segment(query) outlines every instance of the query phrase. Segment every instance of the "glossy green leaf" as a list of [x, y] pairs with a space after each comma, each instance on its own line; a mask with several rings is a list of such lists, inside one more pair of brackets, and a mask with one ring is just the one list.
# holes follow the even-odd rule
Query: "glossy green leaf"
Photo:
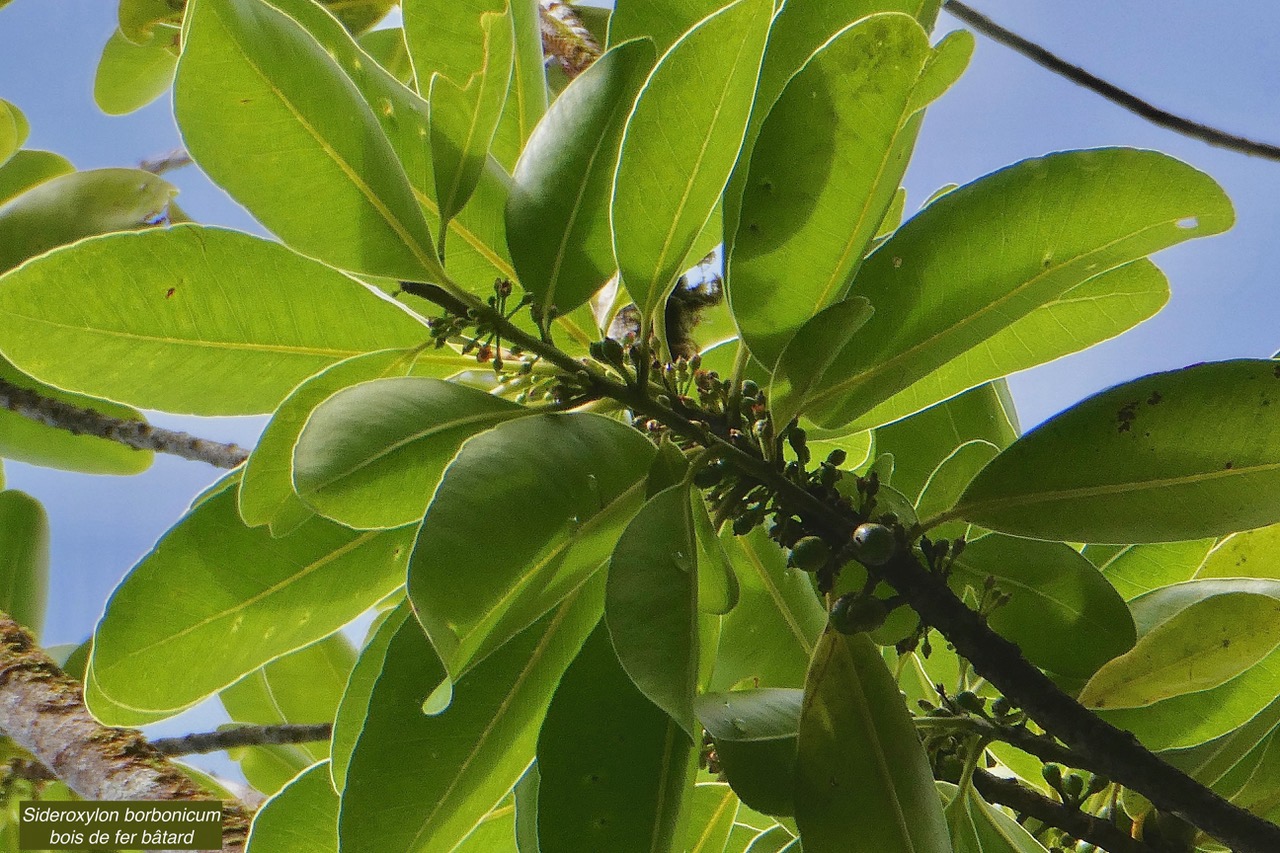
[[175, 26], [182, 22], [182, 4], [176, 4], [170, 0], [120, 0], [117, 11], [118, 30], [132, 43], [140, 45], [151, 43], [155, 36], [156, 25], [162, 23]]
[[[0, 409], [0, 456], [29, 464], [93, 474], [132, 475], [147, 470], [155, 457], [150, 450], [136, 450], [111, 440], [88, 435], [75, 435], [64, 429], [44, 424], [12, 411]], [[4, 359], [0, 359], [0, 380], [22, 389], [33, 391], [41, 397], [100, 412], [108, 416], [128, 421], [142, 420], [142, 415], [134, 409], [97, 399], [63, 391], [36, 381], [22, 373]]]
[[777, 423], [786, 424], [806, 409], [811, 391], [840, 349], [857, 334], [875, 311], [865, 299], [854, 297], [827, 306], [801, 324], [778, 356], [768, 394], [771, 415]]
[[[237, 515], [234, 489], [207, 500], [171, 529], [116, 589], [96, 630], [91, 664], [98, 689], [117, 704], [137, 711], [178, 712], [279, 656], [331, 634], [398, 586], [403, 580], [412, 529], [359, 533], [316, 519], [305, 524], [291, 536], [274, 540], [266, 530], [246, 528]], [[109, 716], [93, 707], [104, 723], [130, 725], [132, 718], [115, 708]]]
[[[455, 685], [452, 705], [436, 716], [422, 714], [423, 700], [445, 676], [445, 670], [415, 621], [406, 620], [390, 644], [346, 778], [338, 823], [343, 849], [417, 851], [450, 850], [472, 831], [488, 810], [509, 792], [534, 758], [539, 728], [558, 682], [599, 620], [601, 609], [601, 584], [594, 581], [571, 595], [554, 611], [541, 619], [479, 664]], [[387, 808], [394, 803], [408, 804], [408, 808]]]
[[1213, 596], [1195, 603], [1146, 632], [1132, 650], [1101, 667], [1080, 693], [1079, 702], [1090, 708], [1137, 708], [1177, 695], [1207, 690], [1230, 680], [1269, 655], [1280, 643], [1280, 600], [1264, 595], [1239, 592]]
[[307, 769], [261, 806], [255, 815], [245, 853], [338, 853], [337, 823], [339, 799], [331, 784], [328, 761], [322, 761]]
[[486, 13], [481, 19], [485, 47], [484, 62], [469, 80], [460, 85], [439, 72], [430, 79], [429, 123], [435, 195], [440, 217], [446, 223], [454, 217], [470, 199], [481, 177], [506, 99], [514, 61], [514, 31], [510, 14]]
[[768, 815], [787, 816], [794, 814], [793, 792], [796, 768], [796, 741], [804, 692], [799, 689], [770, 689], [766, 688], [707, 694], [698, 698], [696, 705], [699, 721], [713, 738], [722, 773], [744, 804]]
[[582, 850], [671, 850], [677, 835], [684, 792], [690, 785], [694, 759], [693, 743], [677, 724], [639, 691], [621, 667], [602, 622], [589, 639], [562, 679], [543, 723], [538, 742], [538, 837], [540, 853], [575, 853]]
[[293, 451], [299, 435], [315, 407], [340, 390], [364, 381], [393, 376], [416, 375], [446, 377], [474, 365], [474, 359], [462, 356], [450, 348], [428, 348], [423, 350], [385, 350], [352, 357], [327, 368], [298, 385], [280, 405], [263, 431], [246, 464], [240, 487], [239, 505], [241, 517], [252, 527], [270, 523], [274, 535], [284, 535], [314, 514], [297, 496], [293, 484]]
[[420, 90], [427, 91], [432, 74], [439, 73], [463, 87], [485, 65], [486, 57], [482, 20], [485, 13], [501, 13], [507, 5], [506, 0], [402, 0], [405, 37], [413, 62]]
[[515, 824], [514, 828], [516, 853], [539, 853], [540, 849], [538, 837], [537, 809], [540, 781], [540, 773], [536, 760], [526, 771], [513, 790], [514, 820]]
[[698, 606], [703, 613], [717, 615], [727, 614], [736, 607], [740, 597], [740, 586], [732, 563], [716, 530], [705, 500], [699, 491], [691, 489], [690, 496], [693, 526], [697, 548], [698, 586]]
[[12, 269], [26, 259], [89, 236], [110, 232], [146, 228], [162, 221], [176, 189], [160, 178], [144, 171], [129, 169], [100, 169], [63, 175], [41, 183], [0, 206], [0, 272]]
[[444, 470], [465, 440], [505, 421], [533, 413], [527, 408], [476, 389], [431, 378], [395, 377], [368, 381], [342, 389], [314, 409], [300, 434], [293, 451], [293, 481], [299, 497], [322, 515], [357, 529], [397, 527], [421, 519]]
[[[1189, 580], [1201, 575], [1200, 569], [1216, 540], [1211, 538], [1182, 542], [1156, 543], [1127, 546], [1099, 567], [1106, 578], [1127, 601], [1160, 587]], [[1231, 577], [1242, 573], [1230, 572]]]
[[39, 501], [23, 492], [11, 489], [0, 492], [0, 609], [39, 638], [43, 626], [48, 588], [49, 562], [49, 536], [48, 517]]
[[0, 99], [0, 166], [9, 160], [17, 150], [21, 147], [29, 132], [29, 124], [20, 110], [10, 102]]
[[676, 720], [692, 739], [696, 734], [693, 707], [700, 653], [697, 620], [697, 548], [687, 485], [677, 485], [658, 493], [640, 509], [618, 540], [609, 565], [605, 612], [609, 633], [623, 668], [643, 694]]
[[698, 236], [709, 219], [728, 180], [744, 136], [773, 9], [772, 0], [739, 0], [704, 20], [671, 48], [648, 78], [627, 121], [614, 184], [611, 211], [614, 249], [623, 281], [645, 317], [653, 313], [671, 291]]
[[542, 306], [555, 306], [563, 314], [586, 302], [616, 270], [608, 215], [611, 188], [625, 121], [641, 84], [654, 59], [652, 44], [642, 40], [627, 42], [608, 51], [565, 89], [538, 125], [517, 164], [506, 210], [506, 228], [513, 262], [523, 285]]
[[[157, 38], [144, 45], [131, 41], [118, 29], [110, 38], [104, 48], [94, 79], [94, 99], [101, 110], [110, 115], [124, 115], [147, 105], [168, 91], [173, 81], [178, 59], [174, 44], [166, 44], [164, 39]], [[177, 29], [165, 29], [172, 34], [171, 41], [176, 43]]]
[[513, 169], [539, 121], [547, 110], [549, 97], [543, 44], [540, 0], [510, 0], [510, 9], [515, 32], [514, 61], [510, 87], [502, 115], [490, 152], [507, 171]]
[[612, 47], [633, 39], [649, 38], [657, 49], [659, 55], [666, 52], [677, 40], [700, 21], [725, 5], [724, 0], [618, 0], [609, 19], [608, 45]]
[[[964, 67], [937, 66], [953, 75], [938, 85], [927, 79], [932, 54], [926, 33], [915, 20], [903, 14], [883, 14], [864, 19], [826, 42], [791, 80], [766, 119], [755, 142], [745, 182], [738, 230], [728, 262], [729, 296], [738, 325], [753, 354], [767, 365], [774, 363], [792, 335], [815, 313], [842, 300], [900, 185], [919, 124], [911, 118], [927, 103], [916, 103], [915, 90], [921, 87], [939, 95]], [[832, 342], [836, 353], [847, 342]]]
[[961, 446], [971, 441], [983, 441], [1004, 449], [1016, 439], [1019, 431], [1013, 402], [1005, 382], [1001, 380], [977, 388], [875, 431], [876, 453], [890, 453], [894, 459], [893, 485], [915, 504], [930, 478], [940, 465]]
[[1047, 853], [1046, 849], [1022, 825], [996, 807], [989, 805], [976, 794], [971, 786], [967, 786], [962, 793], [954, 793], [945, 810], [946, 820], [951, 834], [952, 850], [956, 853]]
[[330, 768], [333, 785], [340, 793], [344, 787], [351, 758], [368, 713], [370, 700], [385, 663], [388, 648], [406, 620], [412, 621], [412, 608], [405, 599], [394, 608], [384, 613], [370, 629], [370, 636], [359, 654], [341, 698], [335, 718], [330, 748], [331, 758]]
[[687, 805], [688, 813], [685, 824], [683, 849], [689, 853], [723, 853], [734, 825], [734, 820], [740, 802], [728, 784], [716, 782], [697, 783], [693, 788]]
[[291, 246], [344, 268], [368, 274], [439, 281], [444, 277], [427, 226], [399, 160], [370, 105], [336, 60], [296, 21], [271, 6], [252, 0], [201, 0], [191, 12], [175, 89], [175, 112], [189, 152], [206, 173]]
[[72, 164], [62, 156], [48, 151], [26, 149], [15, 152], [5, 163], [0, 164], [0, 204], [7, 202], [14, 197], [39, 184], [51, 179], [74, 171]]
[[1065, 541], [1132, 542], [1180, 541], [1259, 527], [1280, 521], [1280, 422], [1272, 415], [1271, 402], [1280, 400], [1280, 366], [1270, 360], [1240, 360], [1205, 364], [1148, 376], [1092, 396], [1028, 434], [997, 457], [970, 485], [953, 514], [983, 526], [1011, 533]]
[[1226, 797], [1231, 798], [1243, 788], [1257, 768], [1263, 756], [1280, 731], [1276, 728], [1280, 723], [1280, 699], [1273, 702], [1245, 724], [1223, 736], [1191, 748], [1164, 752], [1161, 757], [1169, 763]]
[[800, 841], [785, 828], [781, 826], [775, 826], [757, 835], [746, 849], [745, 853], [800, 853]]
[[382, 21], [397, 4], [396, 0], [320, 0], [329, 11], [340, 20], [346, 29], [356, 34], [361, 34]]
[[246, 414], [270, 411], [303, 379], [332, 364], [361, 352], [420, 343], [428, 336], [424, 324], [345, 275], [294, 253], [277, 243], [237, 232], [184, 224], [164, 230], [104, 236], [33, 261], [7, 276], [0, 292], [0, 333], [4, 352], [21, 370], [59, 387], [150, 408], [203, 415]]
[[799, 688], [803, 686], [808, 663], [827, 620], [826, 613], [806, 573], [786, 567], [786, 558], [779, 546], [768, 538], [764, 530], [758, 528], [743, 537], [725, 535], [724, 545], [740, 583], [740, 599], [737, 606], [725, 616], [711, 689], [723, 691], [744, 684], [765, 688]]
[[848, 636], [827, 630], [819, 642], [807, 680], [799, 730], [797, 775], [795, 793], [796, 819], [805, 853], [891, 853], [915, 851], [949, 853], [951, 845], [929, 763], [898, 689], [877, 648], [865, 635]]
[[459, 853], [516, 853], [514, 842], [515, 818], [515, 808], [512, 798], [509, 796], [483, 816], [471, 833], [453, 849]]
[[1090, 347], [1115, 337], [1151, 317], [1165, 305], [1170, 293], [1167, 279], [1153, 263], [1144, 259], [1126, 264], [1082, 282], [956, 358], [899, 392], [853, 422], [852, 429], [890, 422], [986, 381], [999, 378]]
[[949, 582], [958, 593], [968, 586], [980, 594], [987, 577], [994, 577], [997, 588], [1011, 596], [1008, 603], [994, 610], [987, 619], [992, 629], [1019, 644], [1028, 660], [1059, 675], [1086, 679], [1110, 660], [1132, 649], [1136, 638], [1134, 622], [1123, 599], [1089, 561], [1068, 545], [991, 534], [969, 543], [954, 562]]
[[[951, 508], [976, 474], [1000, 452], [996, 445], [979, 439], [962, 444], [937, 466], [926, 482], [915, 505], [917, 516], [926, 519]], [[953, 522], [929, 529], [931, 539], [953, 539], [965, 536], [968, 526], [961, 522]]]
[[867, 260], [850, 291], [867, 298], [877, 311], [862, 333], [841, 352], [828, 371], [820, 406], [810, 416], [823, 427], [848, 423], [1087, 279], [1168, 246], [1225, 230], [1234, 222], [1230, 202], [1212, 178], [1160, 153], [1126, 149], [1103, 149], [1057, 153], [1016, 164], [943, 196], [903, 226]]
[[618, 536], [643, 499], [645, 475], [653, 455], [652, 445], [637, 431], [600, 415], [537, 415], [511, 421], [467, 441], [447, 469], [422, 522], [410, 564], [408, 591], [420, 621], [454, 679], [545, 613], [606, 563]]

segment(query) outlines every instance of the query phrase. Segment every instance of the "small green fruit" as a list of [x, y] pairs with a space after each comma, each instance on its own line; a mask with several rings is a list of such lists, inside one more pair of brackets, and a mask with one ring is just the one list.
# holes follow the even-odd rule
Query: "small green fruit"
[[893, 532], [883, 524], [865, 523], [857, 527], [852, 536], [855, 558], [864, 565], [879, 566], [888, 562], [892, 557], [896, 549], [896, 542]]
[[1060, 765], [1051, 763], [1043, 766], [1042, 771], [1042, 775], [1046, 782], [1054, 789], [1060, 789], [1062, 784], [1063, 778], [1062, 769]]
[[754, 400], [760, 395], [760, 388], [758, 384], [752, 380], [748, 379], [742, 382], [741, 387], [741, 398]]
[[873, 596], [865, 596], [860, 593], [848, 593], [835, 600], [830, 613], [830, 624], [838, 631], [844, 634], [853, 634], [873, 631], [883, 624], [888, 614], [888, 609], [883, 601]]
[[819, 537], [813, 536], [806, 536], [797, 541], [792, 550], [789, 562], [791, 566], [809, 572], [814, 572], [824, 567], [830, 559], [831, 550], [827, 543]]

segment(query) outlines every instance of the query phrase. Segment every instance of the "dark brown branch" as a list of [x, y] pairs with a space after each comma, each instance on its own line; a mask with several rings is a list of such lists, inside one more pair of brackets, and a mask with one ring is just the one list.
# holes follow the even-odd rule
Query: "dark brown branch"
[[959, 0], [947, 0], [942, 7], [975, 30], [1027, 57], [1037, 64], [1099, 95], [1157, 125], [1213, 145], [1249, 155], [1280, 161], [1280, 146], [1243, 137], [1164, 110], [1063, 59], [1037, 44], [1001, 26]]
[[1086, 841], [1110, 853], [1159, 853], [1157, 849], [1128, 835], [1110, 822], [1047, 798], [1014, 780], [1001, 778], [977, 768], [973, 775], [973, 786], [987, 802], [1008, 806], [1015, 811], [1036, 819], [1048, 825], [1063, 829], [1076, 839]]
[[113, 441], [138, 450], [150, 450], [178, 456], [189, 460], [204, 462], [219, 468], [230, 469], [237, 467], [249, 456], [248, 451], [234, 444], [223, 444], [192, 436], [186, 433], [153, 426], [145, 422], [112, 417], [97, 411], [44, 397], [38, 393], [0, 379], [0, 407], [42, 424], [67, 431], [74, 435], [88, 435]]
[[556, 59], [571, 80], [592, 64], [601, 54], [601, 48], [591, 33], [582, 23], [575, 11], [569, 5], [558, 0], [540, 0], [540, 26], [544, 54]]
[[[1274, 853], [1280, 849], [1280, 828], [1234, 805], [1150, 752], [1131, 733], [1119, 730], [1076, 702], [1022, 656], [1020, 648], [994, 632], [982, 617], [963, 603], [940, 577], [924, 567], [904, 540], [894, 558], [876, 570], [927, 624], [939, 630], [971, 666], [1041, 726], [1089, 762], [1088, 769], [1143, 794], [1161, 810], [1174, 813], [1240, 853]], [[561, 367], [596, 398], [607, 397], [665, 425], [674, 432], [719, 452], [739, 473], [769, 488], [810, 530], [833, 542], [848, 542], [860, 520], [821, 501], [763, 460], [718, 434], [694, 412], [687, 415], [664, 404], [635, 386], [626, 386], [609, 379], [591, 363], [583, 363], [528, 334], [489, 307], [475, 305], [469, 314], [500, 330], [507, 339]]]
[[[215, 800], [153, 748], [137, 730], [108, 728], [95, 720], [85, 706], [80, 684], [62, 672], [36, 644], [30, 634], [7, 615], [0, 612], [0, 730], [35, 757], [80, 796], [92, 800]], [[242, 853], [250, 817], [240, 802], [223, 799], [223, 853]]]
[[176, 737], [156, 739], [151, 742], [152, 746], [165, 755], [176, 756], [212, 752], [252, 746], [296, 744], [328, 740], [332, 735], [332, 725], [328, 723], [315, 724], [244, 725], [212, 732], [194, 733]]

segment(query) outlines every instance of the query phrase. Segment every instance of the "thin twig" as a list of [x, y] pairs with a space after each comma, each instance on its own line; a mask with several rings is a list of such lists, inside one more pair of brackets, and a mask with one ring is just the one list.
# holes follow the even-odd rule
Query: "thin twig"
[[977, 768], [972, 777], [974, 787], [987, 802], [1004, 805], [1022, 814], [1036, 819], [1044, 823], [1064, 830], [1076, 839], [1088, 842], [1111, 853], [1159, 853], [1155, 848], [1126, 834], [1114, 824], [1095, 816], [1050, 799], [1013, 780], [1001, 778]]
[[181, 736], [152, 740], [151, 745], [165, 755], [175, 756], [205, 753], [252, 746], [296, 744], [328, 740], [332, 735], [332, 725], [328, 723], [307, 724], [245, 725], [210, 732], [194, 733]]
[[158, 175], [192, 165], [193, 161], [188, 152], [183, 148], [176, 148], [166, 154], [146, 159], [140, 162], [139, 169]]
[[942, 7], [975, 30], [1016, 51], [1041, 66], [1099, 95], [1157, 125], [1222, 148], [1272, 160], [1280, 160], [1280, 146], [1243, 137], [1164, 110], [1065, 60], [1041, 46], [1003, 27], [959, 0], [947, 0]]
[[0, 408], [45, 425], [67, 431], [74, 435], [87, 435], [109, 440], [139, 450], [150, 450], [178, 456], [189, 460], [204, 462], [219, 468], [232, 469], [244, 462], [250, 453], [237, 445], [220, 443], [192, 436], [186, 433], [153, 426], [144, 421], [116, 418], [94, 410], [52, 399], [0, 378]]
[[571, 80], [592, 64], [601, 54], [601, 49], [594, 37], [581, 21], [577, 14], [569, 5], [558, 0], [540, 0], [540, 27], [544, 53], [556, 59]]

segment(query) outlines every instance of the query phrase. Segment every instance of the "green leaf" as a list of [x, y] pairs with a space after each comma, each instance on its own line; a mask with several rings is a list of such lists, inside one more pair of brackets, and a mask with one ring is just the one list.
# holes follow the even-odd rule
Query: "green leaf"
[[[980, 470], [1000, 452], [996, 445], [979, 439], [962, 444], [937, 466], [926, 482], [915, 505], [917, 517], [926, 519], [953, 507], [960, 495]], [[930, 529], [931, 538], [936, 540], [944, 538], [951, 539], [965, 537], [968, 526], [961, 522], [953, 522]]]
[[[75, 435], [67, 430], [39, 422], [4, 408], [0, 413], [0, 456], [29, 464], [93, 474], [132, 475], [147, 470], [155, 457], [150, 450], [136, 450], [111, 440], [88, 435]], [[105, 401], [63, 391], [36, 381], [22, 373], [4, 359], [0, 359], [0, 381], [35, 392], [39, 397], [91, 410], [126, 421], [141, 421], [143, 416], [136, 410]]]
[[511, 171], [548, 106], [548, 89], [544, 59], [540, 4], [539, 0], [510, 0], [510, 7], [515, 33], [514, 62], [510, 86], [502, 116], [490, 152], [505, 169]]
[[[219, 698], [232, 720], [239, 723], [273, 725], [293, 723], [308, 724], [333, 721], [356, 658], [354, 649], [342, 634], [334, 634], [319, 642], [278, 658], [221, 691]], [[329, 758], [329, 744], [323, 740], [304, 744], [258, 746], [234, 750], [231, 756], [239, 761], [248, 781], [258, 790], [269, 794], [279, 790], [299, 771], [317, 761]], [[284, 776], [276, 774], [275, 767], [284, 770]]]
[[335, 718], [330, 748], [331, 758], [331, 775], [334, 786], [340, 793], [344, 787], [351, 758], [368, 713], [370, 700], [385, 663], [388, 648], [406, 620], [412, 621], [412, 608], [405, 599], [393, 609], [382, 614], [371, 627], [369, 638], [359, 654], [341, 698]]
[[437, 281], [444, 278], [427, 225], [396, 155], [371, 107], [342, 68], [301, 25], [273, 7], [255, 0], [201, 0], [191, 11], [175, 89], [175, 112], [188, 150], [205, 172], [290, 245], [342, 268], [375, 275]]
[[314, 408], [293, 450], [293, 484], [302, 500], [322, 515], [357, 529], [390, 528], [408, 524], [422, 518], [443, 472], [466, 439], [508, 420], [534, 413], [530, 409], [476, 389], [435, 379], [406, 376], [372, 380], [342, 389]]
[[877, 312], [861, 334], [841, 351], [824, 378], [821, 403], [810, 416], [820, 425], [832, 427], [851, 421], [1090, 278], [1174, 244], [1226, 230], [1234, 221], [1230, 202], [1212, 178], [1160, 153], [1125, 149], [1061, 152], [1014, 165], [944, 195], [903, 226], [866, 261], [850, 292], [867, 297]]
[[246, 846], [246, 853], [338, 853], [337, 825], [339, 800], [330, 782], [329, 763], [322, 761], [308, 768], [260, 807], [255, 816]]
[[358, 43], [363, 50], [399, 82], [407, 87], [412, 86], [413, 76], [413, 69], [406, 45], [403, 28], [396, 27], [369, 31], [360, 37]]
[[537, 805], [540, 783], [540, 773], [536, 760], [526, 771], [513, 790], [514, 820], [514, 828], [516, 853], [539, 853], [537, 814]]
[[130, 169], [102, 169], [62, 175], [43, 182], [0, 205], [0, 272], [9, 270], [31, 257], [89, 236], [110, 232], [146, 228], [163, 219], [176, 188], [151, 173]]
[[538, 849], [544, 853], [637, 849], [663, 851], [672, 849], [679, 828], [682, 802], [696, 766], [692, 742], [677, 724], [639, 691], [620, 666], [603, 623], [592, 634], [558, 686], [538, 738]]
[[361, 34], [382, 21], [397, 4], [396, 0], [321, 0], [327, 9], [343, 24], [346, 29], [355, 34]]
[[740, 802], [728, 784], [715, 782], [696, 783], [689, 798], [684, 837], [684, 850], [688, 853], [723, 853], [734, 825], [734, 820]]
[[803, 686], [808, 663], [827, 620], [826, 611], [818, 599], [807, 575], [796, 569], [787, 568], [784, 554], [762, 529], [758, 528], [742, 538], [725, 534], [724, 545], [740, 583], [740, 599], [737, 606], [725, 616], [712, 682], [712, 690], [728, 690], [743, 683], [761, 687], [798, 688]]
[[319, 520], [308, 521], [289, 537], [274, 540], [266, 530], [246, 528], [237, 516], [235, 491], [229, 489], [205, 501], [169, 531], [114, 592], [96, 629], [91, 664], [99, 692], [125, 709], [113, 708], [108, 715], [88, 701], [100, 718], [113, 724], [131, 725], [131, 710], [174, 713], [203, 699], [274, 658], [330, 635], [401, 584], [412, 534], [412, 529], [359, 533]]
[[0, 205], [37, 185], [51, 179], [74, 171], [74, 167], [66, 158], [48, 151], [26, 149], [15, 152], [11, 158], [0, 166]]
[[614, 249], [623, 281], [645, 317], [650, 316], [672, 290], [697, 237], [709, 219], [728, 180], [744, 136], [773, 10], [772, 0], [739, 0], [701, 22], [672, 47], [649, 76], [626, 123], [614, 185], [611, 212]]
[[749, 689], [723, 693], [710, 693], [698, 698], [696, 705], [699, 721], [715, 741], [716, 752], [723, 774], [744, 804], [765, 814], [787, 816], [794, 814], [793, 793], [796, 768], [796, 742], [804, 691], [797, 689]]
[[996, 807], [989, 805], [976, 794], [971, 786], [966, 786], [963, 792], [954, 792], [945, 810], [946, 820], [951, 833], [952, 849], [956, 853], [1047, 853], [1046, 848], [1020, 824]]
[[690, 490], [690, 497], [693, 526], [697, 548], [698, 586], [697, 605], [704, 614], [723, 615], [730, 612], [736, 607], [740, 597], [740, 586], [732, 563], [714, 526], [703, 495], [698, 490]]
[[29, 132], [29, 125], [24, 115], [15, 105], [0, 98], [0, 166], [9, 160], [21, 147]]
[[[596, 581], [573, 593], [556, 609], [489, 656], [454, 685], [454, 700], [447, 710], [435, 716], [422, 714], [423, 701], [447, 675], [415, 621], [406, 620], [390, 644], [346, 778], [338, 824], [344, 850], [432, 851], [453, 849], [514, 786], [534, 757], [538, 731], [558, 682], [599, 620], [601, 609], [601, 584]], [[411, 804], [407, 809], [387, 808], [389, 803]]]
[[1029, 661], [1056, 674], [1086, 679], [1106, 663], [1134, 648], [1136, 637], [1134, 622], [1123, 599], [1089, 561], [1068, 545], [990, 534], [967, 544], [954, 562], [949, 584], [960, 594], [967, 585], [980, 595], [987, 577], [994, 577], [998, 589], [1012, 596], [1007, 604], [995, 609], [987, 619], [992, 629], [1018, 644]]
[[697, 553], [688, 485], [676, 485], [657, 494], [640, 509], [617, 541], [609, 566], [605, 611], [609, 633], [623, 668], [644, 695], [678, 722], [692, 740], [696, 735], [693, 704], [697, 684], [699, 655]]
[[851, 429], [891, 422], [947, 398], [964, 389], [1060, 358], [1111, 339], [1155, 315], [1169, 299], [1169, 281], [1153, 263], [1144, 259], [1126, 264], [1082, 282], [938, 369], [920, 379], [855, 420]]
[[293, 486], [293, 451], [299, 435], [315, 407], [338, 391], [364, 381], [391, 376], [419, 375], [445, 377], [474, 365], [474, 359], [461, 356], [451, 348], [415, 350], [385, 350], [352, 357], [325, 369], [298, 385], [280, 405], [262, 433], [246, 464], [240, 487], [239, 505], [241, 517], [252, 527], [270, 523], [274, 535], [284, 535], [314, 514], [298, 497]]
[[0, 609], [39, 638], [44, 623], [49, 571], [49, 531], [47, 514], [39, 501], [23, 492], [11, 489], [0, 492]]
[[612, 48], [573, 81], [557, 99], [533, 133], [516, 166], [506, 209], [506, 229], [513, 262], [523, 285], [541, 306], [555, 306], [562, 315], [585, 303], [616, 270], [608, 218], [610, 192], [625, 122], [645, 74], [654, 62], [653, 45], [639, 39]]
[[1234, 799], [1257, 769], [1265, 753], [1280, 732], [1276, 727], [1280, 724], [1280, 700], [1272, 703], [1245, 724], [1226, 735], [1191, 748], [1165, 752], [1160, 756], [1166, 761], [1229, 799]]
[[[764, 122], [751, 153], [737, 233], [728, 262], [729, 296], [741, 333], [755, 356], [768, 366], [775, 363], [790, 337], [815, 313], [842, 300], [899, 187], [920, 124], [912, 118], [928, 101], [914, 94], [919, 87], [937, 95], [964, 69], [936, 64], [952, 75], [937, 86], [926, 75], [932, 54], [925, 31], [912, 17], [896, 13], [870, 16], [844, 30], [822, 46], [788, 84]], [[831, 342], [838, 353], [846, 341]]]
[[935, 405], [894, 423], [875, 430], [876, 453], [891, 453], [894, 459], [893, 486], [916, 504], [929, 479], [941, 464], [961, 446], [972, 441], [984, 441], [1001, 448], [1009, 446], [1018, 436], [1019, 430], [1015, 408], [1005, 380], [997, 380]]
[[[1280, 552], [1280, 524], [1231, 535], [1222, 540], [1205, 555], [1202, 562], [1191, 567], [1196, 578], [1218, 578], [1241, 577], [1280, 579], [1280, 561], [1277, 557]], [[1176, 580], [1188, 580], [1193, 576], [1190, 572]], [[1199, 544], [1205, 544], [1207, 540], [1200, 540]]]
[[[173, 82], [178, 59], [175, 47], [159, 37], [146, 44], [138, 44], [129, 40], [120, 30], [116, 30], [105, 45], [94, 79], [94, 99], [101, 110], [109, 115], [123, 115], [134, 111], [152, 102], [168, 91]], [[165, 28], [176, 43], [177, 29]]]
[[144, 45], [153, 41], [157, 24], [166, 24], [176, 26], [181, 23], [182, 16], [181, 5], [176, 10], [171, 0], [120, 0], [117, 11], [118, 29], [126, 39], [135, 44]]
[[848, 636], [828, 630], [819, 641], [808, 677], [799, 729], [797, 774], [795, 794], [796, 819], [805, 853], [891, 853], [915, 851], [949, 853], [951, 846], [929, 763], [898, 689], [877, 648], [865, 635]]
[[618, 0], [609, 19], [608, 44], [611, 48], [632, 39], [647, 38], [651, 40], [661, 56], [684, 34], [702, 20], [725, 5], [723, 0]]
[[645, 474], [653, 457], [652, 445], [637, 431], [605, 417], [587, 414], [557, 415], [547, 414], [513, 420], [467, 441], [447, 469], [424, 518], [410, 563], [408, 590], [419, 619], [454, 679], [552, 608], [605, 564], [621, 531], [643, 500]]
[[811, 390], [842, 346], [852, 339], [875, 312], [865, 299], [854, 297], [827, 306], [802, 324], [781, 351], [769, 390], [770, 412], [776, 423], [785, 424], [805, 410]]
[[746, 849], [745, 853], [800, 853], [800, 841], [785, 828], [779, 825], [770, 828], [757, 835]]
[[57, 386], [147, 408], [206, 415], [249, 414], [270, 411], [303, 379], [349, 356], [394, 345], [409, 346], [427, 339], [424, 324], [346, 275], [298, 255], [279, 244], [242, 233], [185, 224], [162, 230], [104, 236], [40, 258], [7, 275], [0, 291], [0, 334], [5, 355], [25, 372]]
[[1183, 542], [1155, 543], [1123, 547], [1117, 554], [1099, 567], [1106, 578], [1127, 601], [1160, 587], [1193, 579], [1194, 577], [1235, 576], [1243, 573], [1232, 571], [1225, 575], [1205, 574], [1199, 570], [1217, 540], [1209, 538]]
[[469, 200], [479, 181], [501, 116], [511, 78], [514, 55], [514, 31], [510, 14], [485, 13], [481, 18], [485, 49], [484, 63], [463, 86], [438, 72], [430, 78], [429, 121], [435, 196], [441, 219], [447, 224]]
[[1219, 686], [1266, 658], [1280, 643], [1280, 598], [1240, 591], [1226, 592], [1199, 600], [1148, 630], [1130, 651], [1106, 664], [1090, 679], [1078, 697], [1081, 704], [1094, 709], [1143, 707], [1170, 697], [1207, 690]]
[[484, 816], [469, 835], [453, 849], [458, 853], [497, 853], [501, 851], [516, 853], [514, 845], [515, 819], [515, 808], [512, 796], [508, 796]]
[[1204, 364], [1149, 376], [1099, 393], [1045, 423], [1003, 452], [973, 480], [952, 515], [1003, 532], [1056, 540], [1129, 543], [1189, 540], [1280, 522], [1280, 421], [1271, 415], [1270, 403], [1280, 400], [1280, 366], [1269, 360], [1239, 360]]

